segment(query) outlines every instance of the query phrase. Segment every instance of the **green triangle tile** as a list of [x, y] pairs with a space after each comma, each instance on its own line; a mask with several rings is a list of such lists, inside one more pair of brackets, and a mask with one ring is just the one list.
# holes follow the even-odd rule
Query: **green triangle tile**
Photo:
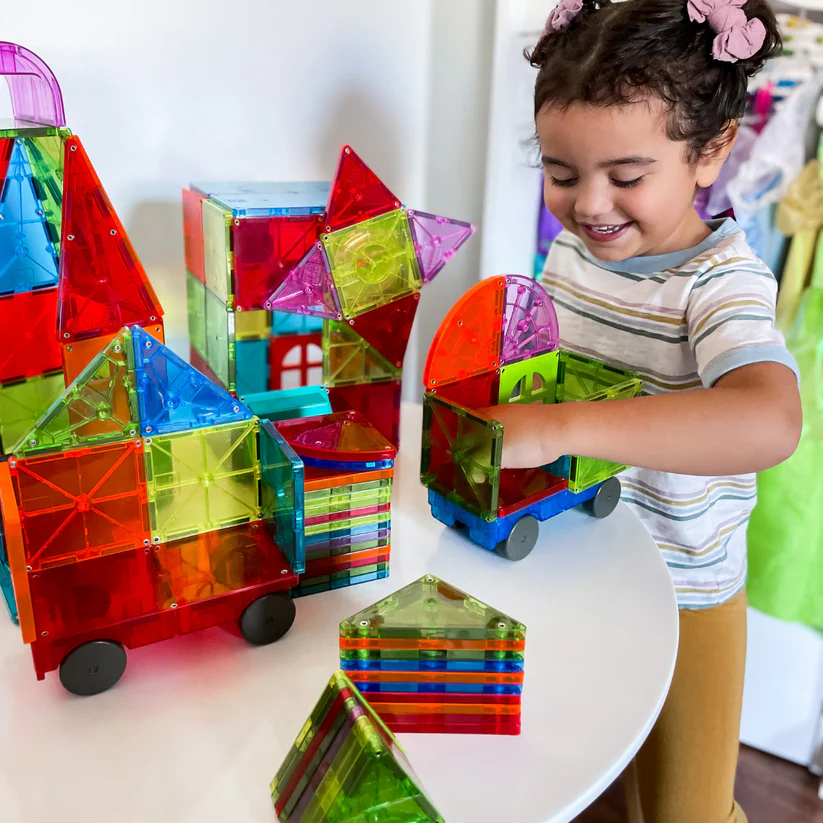
[[340, 638], [417, 639], [445, 639], [511, 641], [525, 641], [526, 628], [523, 624], [432, 575], [425, 576], [345, 620], [340, 624]]
[[281, 823], [292, 820], [302, 823], [362, 823], [381, 820], [409, 823], [443, 823], [443, 819], [424, 792], [400, 745], [367, 703], [352, 682], [341, 670], [330, 679], [311, 715], [304, 725], [271, 784], [271, 792], [276, 814]]
[[128, 363], [131, 340], [129, 333], [124, 330], [101, 351], [55, 401], [17, 446], [15, 456], [20, 457], [140, 438], [140, 427], [136, 412], [133, 375]]

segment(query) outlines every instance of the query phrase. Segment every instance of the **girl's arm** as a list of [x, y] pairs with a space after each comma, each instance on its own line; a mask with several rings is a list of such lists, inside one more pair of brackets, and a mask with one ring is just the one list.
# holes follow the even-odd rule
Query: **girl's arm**
[[566, 454], [575, 454], [653, 470], [696, 475], [733, 475], [763, 470], [784, 461], [794, 452], [801, 434], [802, 418], [797, 379], [788, 367], [776, 362], [762, 362], [741, 367], [721, 377], [712, 387], [629, 399], [547, 405], [513, 405], [492, 407], [484, 412], [504, 424], [503, 468], [523, 468], [544, 465]]

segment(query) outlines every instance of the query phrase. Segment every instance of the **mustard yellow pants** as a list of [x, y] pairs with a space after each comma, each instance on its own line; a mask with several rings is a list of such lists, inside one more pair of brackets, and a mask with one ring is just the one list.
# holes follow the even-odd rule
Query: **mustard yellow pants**
[[746, 823], [746, 816], [734, 799], [734, 784], [738, 755], [746, 644], [746, 591], [726, 603], [705, 610], [680, 610], [680, 641], [673, 682], [662, 712], [649, 737], [624, 775], [629, 819], [632, 823]]

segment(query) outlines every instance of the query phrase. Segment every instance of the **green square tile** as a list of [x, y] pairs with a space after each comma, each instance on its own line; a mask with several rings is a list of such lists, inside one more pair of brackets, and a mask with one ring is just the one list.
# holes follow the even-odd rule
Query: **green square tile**
[[204, 532], [227, 528], [260, 519], [258, 484], [260, 472], [258, 458], [257, 419], [145, 439], [146, 474], [152, 537], [154, 543], [166, 542]]

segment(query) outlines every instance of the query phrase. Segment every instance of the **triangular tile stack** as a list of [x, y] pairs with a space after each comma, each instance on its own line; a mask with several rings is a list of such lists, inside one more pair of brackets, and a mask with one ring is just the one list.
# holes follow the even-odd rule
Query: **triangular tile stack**
[[341, 666], [392, 732], [519, 734], [526, 634], [526, 626], [432, 575], [427, 575], [340, 623], [339, 635]]
[[336, 672], [332, 677], [271, 784], [271, 792], [276, 814], [281, 823], [345, 823], [353, 821], [396, 821], [406, 823], [443, 823], [443, 819], [427, 796], [411, 767], [401, 746], [362, 697], [349, 678], [342, 672]]

